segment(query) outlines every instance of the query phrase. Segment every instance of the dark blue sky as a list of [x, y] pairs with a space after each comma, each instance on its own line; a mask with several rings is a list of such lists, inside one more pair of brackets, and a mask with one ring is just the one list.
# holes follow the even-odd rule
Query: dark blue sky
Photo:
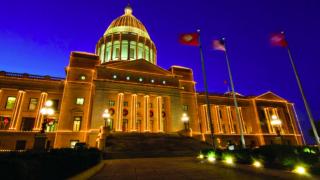
[[[300, 120], [305, 132], [310, 127], [286, 51], [284, 49], [270, 47], [268, 38], [271, 32], [285, 30], [308, 99], [315, 119], [320, 119], [320, 98], [318, 94], [320, 90], [319, 72], [320, 30], [320, 1], [314, 0], [242, 0], [147, 0], [137, 0], [132, 2], [133, 14], [144, 23], [157, 47], [158, 51], [158, 64], [166, 69], [173, 65], [180, 65], [192, 68], [194, 71], [198, 92], [203, 90], [199, 53], [197, 48], [178, 45], [177, 37], [179, 33], [195, 31], [197, 28], [201, 28], [209, 81], [209, 88], [211, 92], [224, 92], [228, 89], [223, 82], [228, 79], [227, 70], [223, 53], [211, 51], [211, 40], [223, 36], [228, 40], [231, 67], [233, 71], [236, 91], [246, 95], [258, 95], [270, 90], [283, 97], [295, 103]], [[26, 72], [36, 74], [65, 77], [64, 67], [68, 65], [68, 59], [71, 51], [79, 51], [94, 52], [95, 45], [113, 19], [123, 14], [123, 10], [128, 0], [48, 0], [44, 1], [34, 0], [0, 0], [0, 70], [18, 72]]]

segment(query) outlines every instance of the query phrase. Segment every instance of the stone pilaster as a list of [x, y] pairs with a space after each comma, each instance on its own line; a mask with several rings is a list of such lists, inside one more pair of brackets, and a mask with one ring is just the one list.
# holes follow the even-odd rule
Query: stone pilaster
[[11, 124], [9, 129], [12, 130], [17, 130], [19, 124], [20, 118], [19, 120], [20, 116], [21, 110], [22, 107], [25, 94], [25, 91], [19, 90], [17, 96], [13, 110]]
[[38, 131], [41, 129], [41, 125], [43, 120], [43, 116], [40, 112], [42, 107], [44, 107], [44, 105], [47, 99], [48, 94], [46, 92], [42, 92], [40, 95], [39, 102], [37, 107], [35, 123], [33, 130]]
[[124, 95], [123, 93], [119, 93], [117, 99], [117, 106], [116, 115], [115, 126], [116, 131], [122, 131], [122, 127], [123, 111], [123, 103]]
[[143, 127], [144, 131], [150, 131], [149, 127], [150, 119], [149, 101], [149, 97], [150, 96], [146, 95], [144, 97], [144, 102], [143, 109], [144, 107], [143, 113], [144, 111], [143, 116]]
[[137, 96], [136, 94], [132, 94], [131, 97], [132, 98], [131, 101], [131, 120], [130, 127], [131, 131], [136, 131], [137, 127], [136, 128], [137, 116]]

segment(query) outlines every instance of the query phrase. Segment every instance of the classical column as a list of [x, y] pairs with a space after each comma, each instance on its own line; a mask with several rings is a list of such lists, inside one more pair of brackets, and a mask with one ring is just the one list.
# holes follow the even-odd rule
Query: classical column
[[157, 97], [156, 98], [156, 107], [155, 112], [156, 110], [155, 115], [155, 130], [156, 132], [160, 132], [161, 130], [162, 125], [163, 127], [162, 122], [162, 98], [163, 97], [159, 96]]
[[226, 108], [228, 123], [229, 125], [230, 133], [235, 133], [234, 126], [233, 125], [233, 121], [231, 113], [232, 113], [231, 110], [230, 106], [227, 106]]
[[253, 98], [252, 103], [255, 116], [255, 120], [254, 125], [255, 123], [256, 129], [254, 130], [254, 134], [255, 133], [259, 134], [258, 137], [259, 144], [260, 146], [265, 145], [265, 142], [263, 134], [260, 123], [260, 119], [258, 113], [258, 109], [256, 103], [256, 102]]
[[124, 95], [123, 93], [119, 93], [117, 99], [117, 114], [116, 118], [117, 116], [115, 123], [116, 131], [122, 131], [122, 127], [123, 111], [123, 103]]
[[37, 111], [35, 112], [37, 112], [36, 116], [35, 123], [33, 130], [37, 131], [41, 130], [41, 125], [43, 120], [43, 116], [40, 112], [42, 107], [44, 107], [44, 105], [47, 99], [48, 94], [46, 92], [42, 92], [40, 95], [39, 102], [37, 107]]
[[23, 100], [25, 95], [25, 91], [19, 90], [18, 93], [17, 97], [13, 110], [12, 116], [12, 120], [11, 120], [12, 122], [9, 129], [12, 130], [17, 130], [18, 125], [19, 123], [19, 119], [21, 111], [22, 106], [23, 104]]
[[222, 127], [221, 123], [222, 119], [220, 119], [220, 111], [219, 106], [215, 105], [217, 106], [214, 106], [216, 114], [217, 124], [217, 128], [218, 126], [217, 131], [219, 133], [223, 133]]
[[150, 131], [149, 126], [150, 113], [149, 110], [150, 112], [149, 107], [149, 97], [150, 96], [146, 95], [144, 97], [144, 112], [143, 119], [144, 131]]
[[243, 129], [243, 133], [247, 133], [247, 129], [245, 124], [243, 116], [242, 109], [241, 107], [238, 107], [239, 117], [240, 115], [240, 121], [242, 124]]
[[137, 113], [137, 96], [136, 94], [132, 94], [131, 99], [132, 97], [131, 104], [131, 126], [130, 124], [131, 128], [130, 126], [131, 131], [136, 131]]

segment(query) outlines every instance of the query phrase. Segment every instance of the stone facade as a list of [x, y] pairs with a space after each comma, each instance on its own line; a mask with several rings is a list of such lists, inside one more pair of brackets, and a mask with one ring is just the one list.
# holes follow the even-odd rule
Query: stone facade
[[[85, 142], [92, 147], [96, 147], [100, 128], [106, 124], [113, 132], [174, 133], [184, 130], [185, 125], [180, 119], [185, 112], [189, 118], [188, 125], [194, 137], [209, 141], [210, 129], [204, 93], [196, 92], [192, 69], [179, 66], [173, 66], [167, 70], [157, 66], [156, 48], [142, 23], [135, 18], [130, 7], [126, 7], [125, 14], [114, 21], [110, 26], [102, 38], [98, 41], [96, 54], [81, 52], [71, 52], [69, 64], [66, 68], [66, 77], [62, 78], [5, 72], [0, 72], [0, 149], [32, 149], [35, 134], [40, 131], [44, 118], [46, 121], [47, 147], [59, 148], [72, 146], [77, 142]], [[211, 114], [217, 145], [224, 148], [229, 143], [239, 144], [240, 136], [240, 122], [243, 127], [244, 135], [247, 145], [256, 146], [275, 143], [280, 131], [282, 143], [303, 144], [303, 138], [293, 104], [271, 92], [258, 96], [247, 96], [237, 95], [239, 105], [240, 121], [237, 121], [235, 108], [231, 94], [210, 94]], [[41, 110], [49, 99], [53, 102], [54, 114], [44, 117]], [[282, 123], [279, 131], [271, 124], [272, 116], [278, 117]], [[107, 119], [103, 118], [103, 113], [107, 109], [111, 116]]]

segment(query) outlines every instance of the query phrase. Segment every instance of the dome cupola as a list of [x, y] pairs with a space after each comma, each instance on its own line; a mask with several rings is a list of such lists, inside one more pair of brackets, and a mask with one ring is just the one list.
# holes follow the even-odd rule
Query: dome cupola
[[124, 14], [112, 21], [103, 36], [99, 41], [96, 47], [96, 52], [100, 57], [101, 63], [104, 63], [112, 61], [122, 61], [139, 60], [143, 59], [151, 63], [156, 64], [156, 48], [147, 31], [144, 25], [132, 14], [133, 10], [129, 4], [124, 10]]

